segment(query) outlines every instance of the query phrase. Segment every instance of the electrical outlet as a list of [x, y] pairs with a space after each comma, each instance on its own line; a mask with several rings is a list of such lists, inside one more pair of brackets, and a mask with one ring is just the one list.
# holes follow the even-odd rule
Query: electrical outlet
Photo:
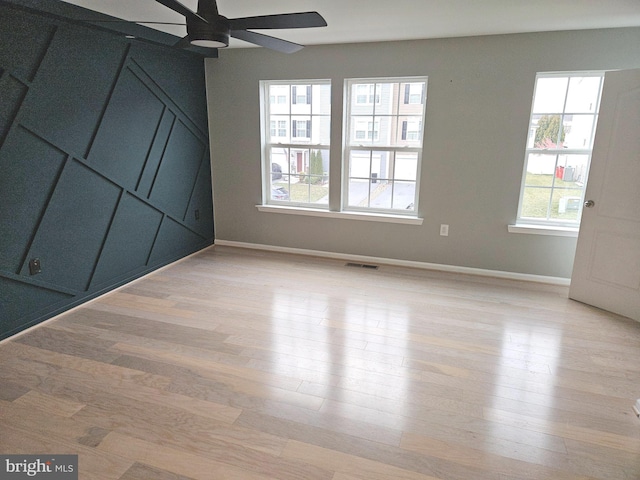
[[40, 273], [41, 273], [41, 263], [39, 259], [38, 258], [34, 258], [29, 261], [29, 269], [30, 275], [34, 275]]
[[440, 227], [440, 235], [443, 236], [448, 236], [449, 232], [449, 225], [447, 224], [441, 224]]

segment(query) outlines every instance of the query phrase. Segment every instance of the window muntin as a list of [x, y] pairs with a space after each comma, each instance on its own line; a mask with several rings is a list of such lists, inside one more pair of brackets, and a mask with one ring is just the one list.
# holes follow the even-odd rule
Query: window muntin
[[527, 140], [520, 201], [518, 211], [518, 223], [578, 227], [580, 220], [592, 149], [604, 76], [603, 72], [585, 73], [537, 74]]
[[343, 162], [345, 175], [343, 194], [343, 209], [348, 210], [359, 210], [412, 215], [416, 213], [419, 174], [422, 149], [423, 121], [425, 111], [427, 78], [422, 77], [407, 79], [349, 79], [346, 83], [347, 100], [345, 151]]
[[330, 82], [326, 80], [312, 81], [307, 80], [299, 82], [261, 81], [262, 98], [269, 99], [263, 105], [263, 127], [264, 135], [263, 172], [264, 203], [278, 205], [294, 205], [321, 208], [328, 208], [329, 181], [329, 162], [331, 99]]

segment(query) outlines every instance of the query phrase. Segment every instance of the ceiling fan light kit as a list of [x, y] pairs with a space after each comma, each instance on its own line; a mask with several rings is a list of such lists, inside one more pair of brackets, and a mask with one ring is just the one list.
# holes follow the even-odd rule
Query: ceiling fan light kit
[[199, 21], [187, 22], [187, 31], [190, 44], [201, 47], [210, 48], [224, 48], [229, 46], [230, 28], [227, 19], [223, 17], [219, 17], [215, 22], [206, 22]]
[[[318, 12], [303, 12], [256, 16], [230, 19], [219, 14], [216, 0], [199, 0], [196, 13], [177, 0], [156, 0], [156, 2], [184, 16], [186, 21], [187, 35], [176, 43], [174, 47], [183, 48], [191, 46], [209, 48], [215, 54], [219, 48], [229, 47], [230, 36], [234, 38], [283, 53], [293, 53], [303, 48], [303, 46], [293, 42], [259, 33], [253, 30], [272, 29], [308, 28], [328, 26], [326, 22]], [[138, 21], [133, 23], [147, 23], [152, 24], [157, 22]]]

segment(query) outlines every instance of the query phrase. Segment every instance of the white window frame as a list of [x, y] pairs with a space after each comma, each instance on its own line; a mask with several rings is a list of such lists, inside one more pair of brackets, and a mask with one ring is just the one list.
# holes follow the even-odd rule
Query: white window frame
[[[604, 71], [569, 71], [565, 72], [541, 72], [536, 75], [532, 100], [521, 182], [516, 225], [509, 227], [509, 231], [519, 233], [533, 233], [557, 235], [564, 235], [568, 232], [579, 230], [581, 213], [585, 193], [599, 112], [599, 106], [604, 80]], [[551, 193], [547, 209], [547, 218], [536, 218], [523, 216], [524, 201], [529, 159], [531, 154], [550, 155], [556, 155], [556, 168], [558, 164], [558, 158], [563, 155], [583, 155], [587, 157], [583, 183], [579, 200], [571, 200], [578, 204], [577, 220], [567, 220], [550, 218], [556, 179], [556, 174], [553, 175], [552, 184], [549, 188]], [[599, 77], [600, 81], [596, 105], [594, 113], [574, 112], [567, 111], [566, 106], [568, 96], [566, 94], [562, 112], [534, 112], [534, 107], [539, 79], [552, 78], [566, 78], [570, 79], [573, 77]], [[562, 125], [562, 118], [567, 115], [577, 114], [584, 115], [593, 115], [590, 143], [588, 148], [565, 148], [561, 147], [543, 148], [537, 148], [532, 141], [536, 129], [533, 122], [534, 116], [542, 114], [553, 115], [560, 115]], [[570, 80], [565, 88], [569, 88]], [[535, 231], [536, 227], [540, 231]]]
[[[363, 212], [398, 216], [417, 217], [421, 174], [422, 154], [424, 143], [424, 130], [427, 98], [428, 76], [418, 77], [390, 77], [368, 78], [351, 78], [345, 79], [344, 90], [345, 99], [343, 116], [344, 116], [342, 173], [341, 210], [345, 212]], [[376, 153], [387, 152], [394, 152], [389, 169], [392, 172], [396, 171], [393, 164], [396, 154], [413, 153], [417, 154], [417, 160], [414, 201], [412, 203], [413, 209], [381, 208], [376, 208], [369, 205], [365, 206], [359, 206], [349, 205], [350, 158], [353, 150], [357, 151], [366, 150], [371, 152], [372, 158]], [[375, 86], [388, 83], [409, 84], [424, 83], [422, 109], [419, 115], [420, 119], [420, 146], [394, 145], [386, 145], [356, 144], [358, 139], [350, 139], [352, 130], [355, 138], [355, 123], [363, 119], [354, 119], [350, 114], [352, 102], [358, 106], [373, 106], [373, 125], [379, 124], [381, 117], [395, 117], [396, 123], [401, 125], [400, 118], [406, 116], [398, 113], [404, 104], [404, 90], [398, 90], [396, 99], [398, 112], [392, 115], [381, 113], [380, 118], [376, 118], [376, 108], [380, 103], [380, 94]], [[374, 91], [370, 98], [375, 98], [376, 102], [363, 103], [358, 101], [358, 94], [356, 85], [369, 84], [374, 85]], [[361, 140], [377, 142], [379, 138], [379, 133], [374, 139], [366, 138]], [[377, 181], [371, 172], [369, 181], [373, 183]], [[392, 190], [395, 186], [394, 181], [399, 179], [391, 178]], [[394, 198], [393, 189], [390, 197]]]
[[[323, 151], [330, 152], [330, 134], [327, 143], [311, 144], [311, 138], [306, 136], [306, 132], [313, 132], [312, 121], [322, 116], [331, 117], [331, 110], [328, 114], [312, 112], [314, 100], [307, 94], [313, 85], [327, 85], [331, 88], [331, 81], [327, 79], [305, 80], [283, 80], [261, 81], [260, 86], [262, 159], [262, 206], [295, 207], [307, 209], [328, 210], [329, 203], [312, 203], [281, 199], [272, 199], [272, 185], [271, 148], [284, 148], [292, 152], [302, 152], [311, 155], [313, 151]], [[286, 125], [289, 142], [283, 142], [276, 140], [272, 140], [271, 105], [285, 105], [288, 100], [290, 109], [287, 115], [276, 114], [288, 117]], [[274, 102], [274, 96], [269, 94], [271, 85], [289, 86], [289, 92], [284, 103], [280, 101], [280, 95], [276, 96], [278, 101]], [[311, 110], [309, 115], [292, 112], [292, 105], [309, 105]], [[303, 130], [294, 131], [294, 120], [297, 128], [301, 126], [296, 122], [305, 122], [306, 126], [304, 138], [296, 135]], [[296, 99], [293, 95], [294, 87], [304, 87], [304, 95], [296, 88]], [[300, 116], [309, 117], [309, 120], [299, 120]], [[299, 175], [301, 172], [291, 172], [290, 175]], [[276, 133], [279, 133], [279, 125], [276, 123]], [[276, 134], [275, 138], [282, 137]], [[304, 102], [298, 102], [304, 98]]]

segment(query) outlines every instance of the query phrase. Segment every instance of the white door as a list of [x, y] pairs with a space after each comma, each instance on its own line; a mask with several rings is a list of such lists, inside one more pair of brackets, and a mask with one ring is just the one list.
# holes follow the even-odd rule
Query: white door
[[588, 183], [585, 196], [585, 207], [583, 211], [569, 295], [573, 299], [640, 321], [640, 69], [606, 73]]

